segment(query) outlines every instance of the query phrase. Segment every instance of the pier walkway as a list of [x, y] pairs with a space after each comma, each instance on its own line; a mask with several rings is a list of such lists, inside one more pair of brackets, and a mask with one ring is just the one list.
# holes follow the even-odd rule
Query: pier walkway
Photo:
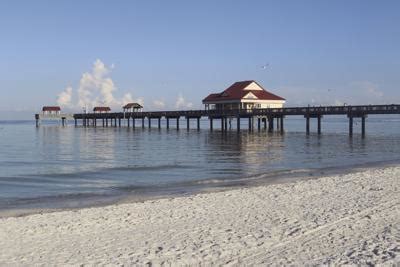
[[361, 132], [364, 137], [365, 133], [365, 127], [367, 115], [384, 114], [400, 114], [400, 105], [370, 105], [348, 106], [335, 106], [301, 107], [273, 108], [264, 109], [240, 110], [197, 110], [175, 111], [134, 112], [102, 113], [88, 113], [74, 114], [73, 118], [77, 127], [81, 120], [82, 126], [87, 127], [91, 126], [96, 127], [100, 121], [99, 126], [106, 127], [110, 126], [115, 127], [122, 127], [121, 121], [125, 120], [128, 127], [136, 127], [136, 121], [139, 120], [142, 128], [146, 127], [146, 119], [148, 127], [151, 127], [152, 120], [157, 120], [158, 128], [161, 128], [161, 120], [166, 119], [166, 128], [170, 129], [170, 120], [176, 120], [176, 128], [179, 129], [179, 123], [181, 118], [186, 118], [186, 128], [189, 129], [191, 120], [197, 120], [197, 129], [200, 129], [200, 119], [206, 116], [209, 120], [210, 126], [210, 130], [214, 130], [214, 121], [219, 120], [221, 124], [220, 130], [224, 131], [228, 131], [228, 121], [231, 126], [233, 120], [237, 120], [235, 130], [240, 131], [241, 125], [241, 119], [248, 119], [248, 126], [249, 130], [253, 130], [256, 125], [258, 129], [264, 128], [273, 131], [275, 126], [274, 121], [276, 120], [277, 130], [284, 132], [284, 118], [288, 116], [304, 116], [306, 124], [306, 133], [310, 134], [310, 120], [314, 117], [317, 121], [317, 132], [321, 135], [322, 127], [322, 120], [323, 116], [332, 115], [345, 115], [349, 120], [349, 134], [353, 135], [354, 118], [361, 118]]

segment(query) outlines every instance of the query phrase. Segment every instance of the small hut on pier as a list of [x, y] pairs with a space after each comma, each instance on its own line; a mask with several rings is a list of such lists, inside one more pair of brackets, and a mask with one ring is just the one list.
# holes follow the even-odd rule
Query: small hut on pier
[[123, 107], [123, 111], [126, 112], [135, 112], [142, 111], [140, 110], [144, 107], [138, 103], [129, 103], [124, 106]]
[[203, 100], [203, 104], [205, 105], [205, 109], [225, 110], [242, 109], [249, 110], [263, 108], [282, 108], [285, 102], [285, 99], [272, 93], [267, 91], [259, 84], [253, 80], [245, 81], [236, 82], [229, 87], [221, 93], [215, 93], [211, 94], [204, 99]]
[[96, 106], [98, 107], [94, 107], [93, 112], [96, 113], [107, 113], [111, 111], [111, 108], [110, 107], [100, 106]]
[[44, 106], [42, 109], [43, 116], [44, 115], [59, 115], [61, 112], [61, 108], [58, 106]]

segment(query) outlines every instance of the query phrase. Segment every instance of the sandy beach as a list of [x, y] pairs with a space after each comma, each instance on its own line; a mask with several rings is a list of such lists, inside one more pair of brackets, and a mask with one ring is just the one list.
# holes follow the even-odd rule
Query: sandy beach
[[122, 265], [144, 264], [161, 265], [213, 265], [226, 264], [231, 265], [334, 264], [400, 263], [400, 167], [383, 167], [359, 172], [290, 183], [255, 187], [169, 199], [152, 200], [139, 203], [122, 204], [71, 211], [64, 211], [0, 219], [0, 265], [94, 265], [101, 264]]

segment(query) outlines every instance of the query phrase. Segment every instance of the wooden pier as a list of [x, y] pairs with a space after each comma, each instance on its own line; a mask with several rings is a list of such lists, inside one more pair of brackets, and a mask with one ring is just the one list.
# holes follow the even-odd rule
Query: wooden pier
[[[99, 126], [104, 127], [122, 127], [122, 121], [126, 121], [125, 125], [134, 128], [138, 125], [136, 123], [138, 119], [142, 128], [145, 128], [147, 122], [148, 127], [151, 128], [152, 122], [156, 120], [158, 128], [161, 128], [161, 121], [163, 118], [166, 122], [166, 128], [169, 129], [171, 120], [176, 120], [176, 129], [180, 129], [180, 118], [186, 118], [186, 128], [189, 129], [191, 120], [196, 120], [197, 129], [200, 129], [200, 118], [209, 118], [209, 127], [211, 131], [215, 128], [214, 121], [219, 120], [221, 124], [220, 129], [227, 132], [231, 127], [234, 120], [236, 120], [236, 130], [240, 132], [242, 119], [248, 119], [248, 130], [253, 131], [256, 123], [258, 131], [262, 127], [271, 132], [276, 128], [280, 132], [284, 133], [284, 118], [290, 116], [304, 116], [306, 123], [306, 133], [310, 135], [311, 129], [311, 119], [317, 119], [317, 133], [322, 134], [322, 120], [324, 116], [335, 115], [342, 115], [347, 116], [349, 123], [349, 135], [353, 136], [354, 118], [361, 118], [361, 133], [364, 137], [366, 133], [366, 119], [368, 115], [383, 114], [400, 114], [400, 105], [370, 105], [348, 106], [331, 106], [309, 107], [295, 107], [242, 110], [198, 110], [176, 111], [133, 112], [103, 113], [85, 113], [75, 114], [72, 116], [75, 122], [75, 126], [78, 126], [80, 121], [82, 126], [87, 127], [91, 126], [95, 127]], [[38, 113], [35, 118], [38, 120]]]
[[65, 126], [67, 121], [72, 120], [74, 120], [74, 114], [65, 114], [61, 113], [57, 114], [46, 114], [40, 113], [42, 114], [35, 114], [36, 126], [38, 127], [40, 123], [42, 120], [61, 121], [62, 125]]

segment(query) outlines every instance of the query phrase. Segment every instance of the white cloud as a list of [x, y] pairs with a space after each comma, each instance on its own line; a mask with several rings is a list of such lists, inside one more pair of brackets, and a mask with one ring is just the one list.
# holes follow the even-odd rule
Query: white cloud
[[62, 107], [66, 107], [68, 108], [72, 106], [72, 97], [73, 91], [72, 87], [67, 87], [64, 91], [59, 94], [57, 98], [57, 104]]
[[110, 71], [101, 60], [97, 59], [93, 65], [92, 71], [84, 73], [81, 78], [78, 90], [78, 98], [79, 96], [78, 105], [82, 107], [86, 106], [90, 107], [101, 104], [104, 105], [115, 106], [120, 104], [120, 102], [114, 98], [113, 92], [117, 90], [117, 89], [112, 79], [109, 77]]
[[166, 107], [164, 106], [166, 106], [164, 101], [160, 100], [154, 100], [152, 104], [153, 104], [153, 107], [157, 109], [162, 109]]
[[180, 94], [179, 95], [175, 104], [175, 106], [177, 109], [184, 108], [192, 108], [193, 106], [194, 105], [190, 102], [187, 102], [183, 96], [184, 95]]
[[123, 105], [134, 102], [131, 93], [127, 93], [123, 96], [122, 101], [122, 103]]
[[101, 105], [106, 105], [116, 109], [129, 102], [137, 102], [143, 105], [143, 98], [134, 99], [130, 93], [126, 93], [122, 98], [118, 98], [114, 95], [117, 91], [117, 87], [111, 77], [111, 70], [115, 68], [113, 63], [109, 68], [98, 58], [94, 63], [91, 71], [83, 73], [81, 77], [77, 91], [76, 105], [72, 101], [72, 97], [73, 91], [72, 87], [69, 87], [58, 95], [57, 101], [59, 105], [79, 109], [83, 107], [90, 109], [94, 106]]

